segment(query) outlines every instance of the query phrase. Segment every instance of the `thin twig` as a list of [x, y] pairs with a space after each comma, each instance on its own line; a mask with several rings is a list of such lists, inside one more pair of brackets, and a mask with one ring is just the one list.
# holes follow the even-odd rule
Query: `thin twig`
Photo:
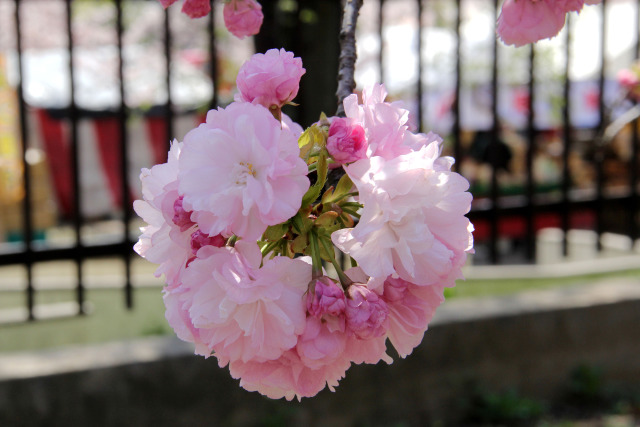
[[355, 71], [355, 64], [357, 56], [355, 35], [358, 16], [363, 0], [346, 0], [344, 6], [342, 23], [339, 37], [340, 39], [340, 52], [338, 74], [338, 88], [336, 94], [338, 102], [337, 116], [344, 117], [344, 113], [343, 100], [348, 96], [354, 92], [356, 86], [354, 77]]

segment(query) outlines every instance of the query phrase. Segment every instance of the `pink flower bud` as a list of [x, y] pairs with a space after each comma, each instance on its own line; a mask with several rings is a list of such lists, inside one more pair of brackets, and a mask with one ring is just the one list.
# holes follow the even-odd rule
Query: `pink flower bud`
[[174, 213], [173, 220], [174, 224], [180, 227], [180, 231], [183, 232], [185, 231], [195, 224], [195, 223], [191, 221], [190, 216], [192, 212], [190, 211], [186, 211], [183, 207], [183, 197], [181, 196], [175, 200], [173, 207], [174, 209]]
[[335, 316], [339, 316], [344, 313], [346, 305], [344, 292], [337, 283], [325, 276], [317, 280], [314, 285], [307, 294], [307, 311], [313, 316], [319, 318], [326, 314]]
[[261, 5], [256, 0], [232, 0], [224, 4], [223, 14], [225, 25], [229, 32], [242, 40], [245, 36], [251, 36], [258, 33], [262, 24], [264, 18]]
[[200, 230], [196, 230], [191, 236], [190, 244], [193, 255], [196, 255], [198, 250], [204, 246], [208, 246], [223, 247], [226, 243], [226, 239], [220, 234], [214, 236], [210, 236]]
[[340, 164], [350, 163], [366, 157], [367, 146], [368, 146], [365, 136], [365, 132], [362, 126], [352, 121], [354, 120], [347, 118], [334, 118], [330, 125], [327, 143], [326, 147], [333, 159]]
[[302, 66], [302, 59], [294, 57], [294, 53], [283, 50], [271, 49], [264, 54], [255, 54], [249, 61], [245, 62], [239, 71], [236, 82], [239, 92], [235, 100], [258, 104], [268, 108], [274, 106], [278, 108], [293, 100], [297, 94], [299, 89], [300, 78], [306, 71]]
[[356, 337], [366, 340], [384, 335], [388, 327], [388, 318], [389, 310], [386, 303], [375, 293], [363, 285], [351, 285], [347, 291], [348, 296], [346, 300], [346, 312], [347, 328], [354, 333]]

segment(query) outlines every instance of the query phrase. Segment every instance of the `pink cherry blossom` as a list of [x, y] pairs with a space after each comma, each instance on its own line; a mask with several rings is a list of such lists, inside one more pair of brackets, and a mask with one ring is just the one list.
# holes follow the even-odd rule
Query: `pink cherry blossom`
[[200, 230], [195, 230], [191, 236], [190, 244], [192, 251], [193, 255], [196, 255], [199, 249], [205, 246], [210, 246], [221, 247], [226, 244], [226, 239], [220, 234], [214, 236], [210, 236], [204, 233]]
[[364, 285], [358, 284], [351, 284], [347, 290], [346, 319], [347, 330], [359, 338], [365, 340], [382, 336], [385, 334], [388, 327], [388, 315], [389, 311], [386, 304], [383, 299]]
[[381, 360], [390, 365], [394, 360], [386, 353], [386, 337], [385, 335], [368, 339], [361, 339], [354, 335], [348, 335], [344, 356], [356, 364], [376, 364]]
[[506, 0], [503, 4], [497, 25], [497, 31], [498, 35], [503, 42], [508, 45], [513, 45], [517, 47], [546, 38], [550, 38], [558, 34], [564, 25], [566, 12], [554, 6], [552, 0]]
[[169, 152], [167, 163], [156, 165], [149, 169], [142, 169], [141, 176], [143, 200], [135, 200], [134, 205], [134, 210], [148, 225], [141, 228], [142, 233], [134, 248], [137, 253], [151, 262], [159, 265], [155, 273], [158, 277], [164, 274], [166, 283], [170, 285], [177, 281], [180, 273], [185, 267], [187, 262], [192, 256], [190, 244], [191, 235], [193, 228], [184, 228], [185, 223], [176, 224], [173, 219], [176, 214], [174, 206], [179, 198], [178, 189], [178, 161], [181, 151], [182, 143], [174, 141]]
[[387, 335], [391, 343], [396, 349], [399, 355], [404, 358], [422, 341], [425, 332], [437, 308], [444, 300], [443, 292], [444, 286], [440, 284], [428, 286], [418, 286], [402, 279], [389, 277], [384, 284], [384, 292], [383, 297], [389, 310], [389, 326]]
[[230, 0], [224, 4], [223, 14], [225, 25], [229, 32], [241, 39], [247, 36], [255, 35], [259, 32], [264, 18], [261, 5], [256, 0]]
[[[209, 0], [185, 0], [181, 11], [191, 18], [199, 18], [205, 16], [209, 13], [211, 9]], [[165, 9], [177, 1], [178, 0], [159, 0], [162, 5]]]
[[556, 36], [565, 24], [566, 14], [570, 12], [579, 12], [585, 4], [597, 4], [602, 0], [504, 0], [497, 24], [497, 34], [506, 45], [513, 45], [517, 47], [540, 40]]
[[344, 359], [344, 351], [346, 346], [347, 336], [344, 331], [332, 330], [328, 324], [313, 316], [308, 316], [303, 334], [299, 337], [296, 349], [300, 358], [304, 365], [312, 369], [319, 369], [327, 365], [333, 364]]
[[184, 297], [189, 303], [188, 311], [191, 322], [198, 331], [200, 342], [213, 352], [221, 366], [233, 361], [240, 360], [244, 362], [274, 360], [297, 344], [298, 336], [303, 333], [306, 322], [306, 311], [303, 296], [311, 277], [311, 266], [303, 258], [293, 259], [285, 257], [266, 259], [260, 268], [261, 255], [256, 243], [238, 241], [234, 248], [207, 246], [200, 249], [198, 256], [182, 274], [182, 286], [189, 289]]
[[184, 209], [183, 204], [183, 197], [179, 196], [174, 203], [174, 210], [173, 223], [177, 225], [180, 229], [180, 231], [184, 231], [192, 227], [196, 224], [192, 222], [190, 218], [191, 212]]
[[350, 163], [366, 157], [367, 145], [364, 128], [360, 124], [354, 123], [354, 119], [336, 117], [332, 121], [329, 129], [328, 138], [326, 146], [329, 153], [334, 160], [341, 164]]
[[300, 157], [296, 136], [287, 128], [282, 126], [263, 106], [246, 103], [233, 103], [225, 109], [212, 110], [208, 113], [206, 122], [184, 136], [184, 146], [180, 159], [179, 190], [184, 195], [183, 206], [192, 211], [191, 217], [206, 234], [213, 236], [227, 231], [247, 239], [258, 239], [268, 226], [281, 223], [293, 216], [299, 209], [302, 197], [309, 187], [306, 164]]
[[287, 350], [279, 359], [262, 362], [252, 361], [245, 362], [241, 360], [231, 362], [229, 367], [232, 378], [240, 379], [240, 386], [249, 391], [257, 391], [264, 395], [273, 399], [284, 398], [291, 401], [295, 396], [299, 401], [302, 397], [313, 397], [327, 386], [333, 392], [338, 385], [338, 381], [343, 378], [351, 362], [345, 358], [340, 358], [333, 363], [325, 365], [317, 369], [313, 369], [305, 365], [296, 350]]
[[174, 285], [165, 287], [163, 291], [163, 299], [165, 306], [165, 318], [180, 340], [196, 344], [194, 353], [208, 358], [211, 354], [211, 350], [205, 341], [201, 338], [199, 329], [194, 326], [189, 313], [189, 309], [192, 303], [190, 293], [190, 289], [179, 283]]
[[302, 59], [294, 57], [294, 54], [283, 49], [270, 49], [264, 54], [259, 53], [252, 56], [250, 60], [244, 63], [238, 73], [236, 81], [239, 93], [236, 97], [236, 101], [243, 101], [261, 105], [267, 108], [280, 108], [294, 99], [298, 92], [301, 77], [306, 71], [302, 66]]
[[[347, 339], [345, 351], [345, 356], [355, 364], [360, 364], [364, 363], [371, 364], [375, 364], [382, 360], [388, 364], [393, 362], [392, 358], [386, 353], [386, 335], [374, 336], [363, 339], [351, 331], [347, 335]], [[346, 275], [361, 289], [366, 287], [368, 291], [375, 292], [379, 297], [383, 292], [384, 279], [372, 277], [368, 277], [361, 267], [354, 267], [345, 271]], [[386, 329], [386, 321], [382, 323]], [[375, 320], [373, 324], [378, 323]]]
[[456, 279], [462, 278], [461, 269], [466, 260], [467, 253], [472, 251], [472, 226], [464, 215], [469, 211], [472, 197], [467, 191], [469, 186], [468, 181], [457, 173], [450, 172], [446, 167], [449, 163], [439, 161], [440, 146], [435, 142], [389, 161], [381, 157], [360, 160], [344, 168], [359, 191], [359, 201], [364, 205], [359, 223], [354, 228], [335, 231], [332, 235], [332, 241], [341, 250], [354, 258], [369, 277], [386, 277], [396, 274], [406, 280], [419, 285], [431, 285], [441, 283], [452, 285]]
[[403, 107], [401, 102], [385, 102], [387, 92], [383, 84], [376, 84], [365, 88], [362, 93], [363, 99], [363, 104], [359, 104], [357, 95], [353, 94], [347, 97], [343, 102], [346, 116], [351, 120], [351, 124], [359, 124], [364, 128], [367, 145], [367, 157], [380, 156], [388, 159], [392, 159], [400, 155], [410, 152], [415, 144], [417, 136], [409, 132], [409, 111]]
[[307, 294], [307, 311], [313, 316], [320, 318], [326, 314], [333, 316], [340, 316], [344, 314], [346, 306], [345, 295], [340, 286], [330, 278], [324, 276], [315, 281]]
[[346, 117], [353, 119], [355, 123], [361, 124], [365, 130], [368, 146], [367, 157], [380, 156], [391, 158], [408, 151], [403, 144], [404, 136], [408, 128], [407, 124], [409, 116], [409, 112], [397, 103], [393, 104], [384, 101], [387, 94], [384, 85], [373, 85], [364, 89], [362, 94], [363, 98], [363, 104], [359, 106], [357, 95], [353, 94], [343, 100]]

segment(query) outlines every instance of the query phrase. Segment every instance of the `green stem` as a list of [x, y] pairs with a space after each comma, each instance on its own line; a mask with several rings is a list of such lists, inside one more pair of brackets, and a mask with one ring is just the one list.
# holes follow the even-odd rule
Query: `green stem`
[[322, 276], [323, 276], [322, 265], [322, 260], [320, 254], [320, 250], [318, 244], [318, 236], [313, 231], [308, 234], [311, 248], [312, 266], [312, 280], [314, 280]]
[[263, 257], [265, 256], [279, 245], [280, 245], [280, 241], [274, 241], [276, 242], [271, 242], [260, 249]]
[[338, 275], [338, 277], [344, 289], [347, 289], [353, 282], [344, 272], [339, 264], [336, 260], [334, 254], [335, 254], [334, 250], [333, 245], [328, 243], [327, 239], [320, 238], [320, 242], [321, 242], [325, 250], [328, 254], [331, 262], [335, 269]]
[[357, 202], [345, 202], [343, 203], [342, 203], [338, 206], [345, 207], [353, 207], [359, 209], [363, 207], [363, 205]]
[[361, 215], [357, 213], [357, 212], [350, 209], [348, 209], [342, 208], [343, 212], [347, 213], [358, 218], [362, 217], [361, 216]]

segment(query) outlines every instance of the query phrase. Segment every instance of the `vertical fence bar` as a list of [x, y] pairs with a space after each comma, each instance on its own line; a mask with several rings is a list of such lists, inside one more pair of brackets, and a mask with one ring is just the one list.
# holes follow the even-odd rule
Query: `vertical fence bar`
[[215, 7], [214, 0], [210, 0], [211, 11], [208, 17], [208, 33], [209, 41], [208, 39], [210, 77], [213, 88], [212, 97], [209, 109], [213, 109], [217, 107], [219, 102], [219, 92], [218, 69], [218, 62], [215, 37]]
[[15, 21], [15, 29], [18, 71], [18, 78], [17, 91], [19, 122], [21, 138], [21, 159], [23, 167], [23, 173], [24, 197], [22, 206], [23, 212], [24, 265], [26, 270], [27, 277], [26, 298], [27, 317], [29, 321], [34, 320], [35, 291], [33, 284], [32, 240], [33, 234], [31, 192], [30, 166], [26, 160], [26, 156], [28, 140], [28, 130], [26, 114], [26, 107], [24, 99], [22, 52], [22, 38], [21, 29], [20, 0], [16, 0], [14, 17]]
[[[499, 197], [498, 172], [497, 166], [495, 162], [491, 162], [491, 172], [490, 195], [492, 210], [492, 214], [490, 217], [490, 236], [489, 249], [491, 262], [495, 264], [499, 263], [499, 255], [497, 241], [498, 241], [499, 211], [498, 201]], [[491, 94], [491, 103], [492, 125], [490, 138], [491, 146], [489, 149], [495, 149], [499, 143], [499, 121], [497, 108], [498, 104], [498, 40], [494, 36], [493, 43], [493, 58], [492, 71]], [[498, 8], [498, 0], [494, 0], [493, 4], [494, 16], [496, 16]]]
[[129, 227], [131, 220], [131, 204], [129, 178], [128, 172], [129, 167], [127, 121], [128, 114], [126, 105], [124, 77], [123, 44], [122, 36], [123, 32], [123, 19], [122, 0], [115, 0], [116, 12], [116, 24], [118, 59], [118, 73], [120, 104], [117, 112], [118, 122], [121, 159], [120, 165], [121, 173], [122, 209], [124, 230], [123, 241], [125, 247], [122, 254], [125, 270], [125, 288], [124, 286], [126, 308], [133, 309], [133, 289], [131, 281], [131, 255], [129, 249], [132, 245], [129, 233]]
[[418, 115], [417, 128], [418, 132], [423, 132], [423, 84], [422, 75], [423, 71], [422, 56], [422, 48], [423, 50], [422, 42], [423, 32], [422, 23], [423, 7], [422, 0], [417, 0], [417, 26], [418, 24], [417, 33], [417, 70], [418, 74], [417, 79], [417, 117]]
[[456, 0], [455, 36], [455, 89], [453, 104], [452, 106], [454, 117], [452, 133], [453, 139], [453, 147], [454, 157], [457, 163], [453, 165], [456, 171], [460, 171], [460, 164], [462, 161], [462, 154], [460, 120], [460, 109], [461, 75], [461, 38], [460, 34], [461, 20], [461, 0]]
[[525, 216], [526, 237], [525, 242], [525, 254], [528, 261], [534, 260], [535, 256], [535, 210], [536, 210], [534, 198], [535, 192], [535, 179], [533, 171], [533, 166], [536, 149], [535, 108], [535, 45], [531, 43], [530, 48], [528, 93], [529, 91], [527, 126], [527, 150], [526, 159], [527, 177], [525, 189], [526, 202], [527, 208]]
[[166, 141], [168, 152], [170, 148], [170, 145], [174, 135], [173, 126], [173, 106], [171, 92], [171, 64], [172, 60], [171, 49], [171, 33], [170, 24], [169, 7], [164, 12], [164, 51], [166, 63], [165, 66], [166, 78], [165, 82], [167, 94], [167, 99], [165, 107], [165, 126], [167, 136]]
[[[629, 175], [630, 199], [629, 220], [629, 235], [632, 240], [633, 245], [638, 238], [638, 225], [637, 218], [639, 206], [638, 199], [638, 161], [640, 156], [639, 147], [640, 133], [638, 129], [638, 120], [632, 121], [631, 158], [628, 167], [630, 172]], [[636, 41], [634, 57], [637, 62], [640, 57], [640, 0], [636, 2], [635, 28], [639, 30], [636, 32]]]
[[81, 199], [82, 201], [80, 182], [79, 146], [78, 135], [78, 113], [75, 101], [74, 54], [74, 48], [72, 26], [72, 0], [66, 0], [66, 18], [67, 32], [68, 66], [70, 94], [69, 112], [71, 151], [71, 162], [73, 185], [72, 184], [74, 198], [73, 203], [73, 223], [75, 236], [74, 259], [76, 266], [76, 277], [77, 281], [76, 290], [76, 297], [78, 305], [78, 315], [84, 314], [84, 305], [85, 295], [83, 281], [83, 265], [81, 230], [83, 220], [81, 210]]
[[[596, 220], [597, 250], [599, 253], [602, 249], [602, 245], [601, 238], [604, 231], [604, 223], [603, 212], [605, 179], [604, 174], [604, 151], [605, 147], [600, 144], [596, 143], [594, 148], [596, 175], [596, 197], [595, 206]], [[600, 71], [598, 85], [599, 93], [598, 97], [599, 113], [599, 121], [597, 129], [598, 135], [601, 135], [606, 125], [607, 117], [604, 99], [606, 61], [606, 32], [607, 28], [606, 21], [606, 0], [602, 0], [601, 11], [601, 28]], [[599, 142], [599, 137], [594, 140]]]
[[565, 50], [565, 65], [563, 91], [564, 103], [562, 112], [563, 122], [562, 178], [561, 189], [562, 204], [561, 215], [561, 225], [563, 233], [562, 244], [562, 252], [565, 257], [568, 255], [568, 234], [570, 227], [571, 205], [569, 198], [569, 192], [571, 185], [571, 177], [569, 163], [569, 157], [572, 144], [572, 131], [570, 110], [571, 106], [571, 99], [570, 101], [571, 89], [570, 71], [571, 61], [571, 13], [567, 18], [566, 27]]
[[384, 26], [384, 8], [385, 0], [379, 0], [379, 4], [378, 25], [378, 35], [380, 43], [379, 56], [378, 55], [379, 66], [379, 70], [380, 82], [382, 85], [385, 81], [384, 62], [384, 32], [383, 34]]

